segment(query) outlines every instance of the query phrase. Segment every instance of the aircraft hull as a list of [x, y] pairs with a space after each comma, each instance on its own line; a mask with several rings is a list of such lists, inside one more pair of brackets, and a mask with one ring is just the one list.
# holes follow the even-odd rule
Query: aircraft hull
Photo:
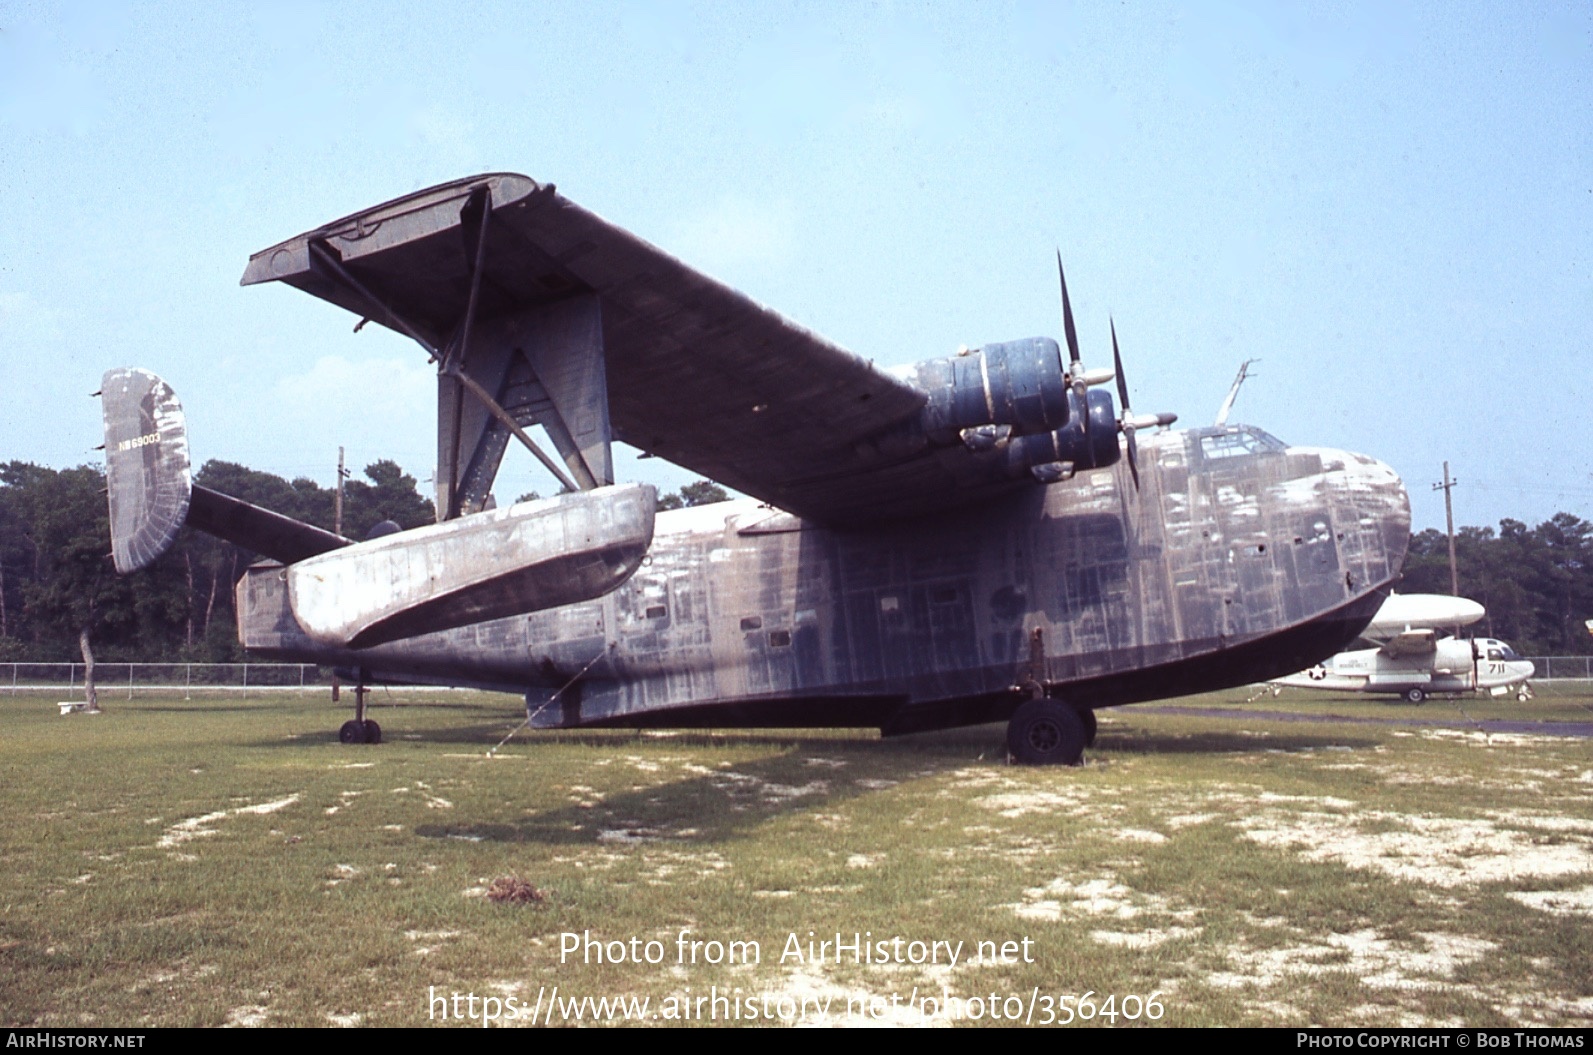
[[862, 726], [902, 732], [1004, 720], [1038, 687], [1091, 708], [1212, 690], [1296, 672], [1342, 649], [1374, 615], [1400, 569], [1409, 539], [1408, 501], [1396, 474], [1375, 460], [1337, 451], [1285, 447], [1264, 434], [1233, 428], [1164, 433], [1140, 438], [1141, 486], [1136, 492], [1125, 463], [964, 511], [863, 530], [825, 529], [748, 501], [659, 514], [652, 549], [630, 581], [598, 600], [359, 649], [318, 647], [295, 623], [275, 568], [254, 568], [239, 585], [240, 632], [246, 647], [267, 657], [357, 667], [371, 680], [414, 680], [523, 692], [537, 726]]

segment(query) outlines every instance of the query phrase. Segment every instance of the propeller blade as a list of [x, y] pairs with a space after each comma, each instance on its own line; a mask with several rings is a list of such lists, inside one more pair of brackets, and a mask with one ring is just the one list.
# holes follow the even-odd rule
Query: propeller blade
[[1058, 249], [1057, 258], [1063, 314], [1064, 334], [1070, 357], [1068, 374], [1072, 389], [1078, 397], [1083, 410], [1082, 430], [1087, 443], [1091, 432], [1087, 397], [1088, 387], [1084, 379], [1084, 374], [1070, 301], [1067, 290], [1061, 256]]
[[1130, 407], [1128, 389], [1120, 355], [1118, 341], [1115, 331], [1115, 321], [1109, 317], [1109, 323], [1111, 327], [1114, 368], [1119, 398], [1123, 413], [1127, 417]]
[[1129, 395], [1120, 354], [1119, 345], [1115, 330], [1115, 320], [1108, 318], [1111, 329], [1114, 369], [1119, 397], [1122, 409], [1121, 430], [1127, 439], [1127, 455], [1129, 466], [1136, 491], [1140, 489], [1140, 480], [1137, 465], [1137, 446], [1135, 438], [1136, 423], [1130, 413]]
[[[1063, 313], [1064, 334], [1070, 357], [1070, 366], [1077, 368], [1080, 363], [1079, 346], [1060, 254], [1058, 249], [1057, 258]], [[1082, 372], [1076, 369], [1072, 371], [1075, 375]]]

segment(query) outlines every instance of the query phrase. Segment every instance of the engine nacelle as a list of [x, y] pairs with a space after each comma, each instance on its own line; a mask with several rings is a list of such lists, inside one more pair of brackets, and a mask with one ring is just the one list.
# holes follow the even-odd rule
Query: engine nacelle
[[1028, 436], [1060, 429], [1072, 420], [1065, 364], [1057, 341], [1042, 337], [994, 344], [955, 357], [919, 364], [916, 381], [929, 397], [920, 417], [926, 434], [942, 443], [950, 440], [966, 429], [1006, 425], [1013, 435]]
[[1113, 400], [1109, 392], [1091, 389], [1086, 392], [1089, 427], [1087, 435], [1083, 422], [1085, 409], [1079, 396], [1070, 390], [1065, 393], [1072, 413], [1066, 426], [1038, 435], [1014, 435], [1007, 442], [1007, 472], [1015, 477], [1027, 472], [1045, 484], [1068, 478], [1079, 471], [1106, 467], [1116, 463], [1120, 457], [1119, 433]]

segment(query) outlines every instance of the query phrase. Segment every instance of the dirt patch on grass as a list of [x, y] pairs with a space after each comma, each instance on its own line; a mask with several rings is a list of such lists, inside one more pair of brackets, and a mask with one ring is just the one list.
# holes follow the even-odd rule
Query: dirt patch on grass
[[1241, 944], [1226, 951], [1228, 962], [1234, 970], [1207, 975], [1206, 983], [1222, 988], [1271, 987], [1298, 975], [1311, 976], [1340, 973], [1355, 977], [1365, 986], [1384, 989], [1429, 989], [1447, 986], [1457, 967], [1477, 961], [1498, 947], [1491, 941], [1462, 935], [1435, 933], [1417, 935], [1420, 942], [1398, 942], [1381, 937], [1375, 929], [1328, 935], [1319, 940], [1257, 950]]
[[224, 1028], [257, 1027], [264, 1026], [267, 1022], [270, 1013], [267, 1007], [260, 1005], [247, 1005], [234, 1008], [229, 1011], [224, 1022]]
[[297, 803], [301, 795], [296, 793], [283, 799], [265, 803], [236, 807], [182, 820], [168, 827], [155, 845], [161, 849], [174, 849], [194, 839], [220, 834], [213, 826], [221, 821], [234, 816], [249, 814], [270, 814]]
[[1066, 913], [1126, 920], [1148, 915], [1174, 918], [1185, 923], [1196, 917], [1194, 910], [1177, 906], [1167, 897], [1137, 891], [1117, 881], [1115, 877], [1106, 876], [1077, 882], [1066, 878], [1055, 879], [1044, 886], [1025, 890], [1025, 901], [1007, 907], [1022, 919], [1059, 920]]
[[1593, 885], [1573, 890], [1551, 891], [1508, 891], [1507, 896], [1524, 905], [1553, 915], [1566, 916], [1593, 916]]
[[1372, 869], [1396, 878], [1447, 887], [1467, 886], [1485, 882], [1571, 875], [1593, 871], [1593, 855], [1584, 836], [1555, 834], [1551, 837], [1504, 827], [1490, 819], [1465, 819], [1373, 811], [1350, 815], [1270, 810], [1232, 822], [1246, 838], [1265, 846], [1293, 849], [1309, 860], [1339, 862], [1350, 867]]

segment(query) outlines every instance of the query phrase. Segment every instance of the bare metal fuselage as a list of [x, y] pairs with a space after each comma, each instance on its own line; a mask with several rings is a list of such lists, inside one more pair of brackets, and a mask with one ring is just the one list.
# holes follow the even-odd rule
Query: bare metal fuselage
[[256, 565], [238, 585], [240, 635], [248, 649], [267, 656], [359, 668], [372, 680], [416, 680], [525, 692], [537, 726], [872, 726], [899, 732], [1007, 719], [1026, 695], [1015, 686], [1037, 682], [1049, 693], [1092, 708], [1214, 689], [1283, 675], [1324, 659], [1351, 641], [1376, 611], [1401, 566], [1409, 540], [1408, 499], [1395, 473], [1370, 458], [1338, 451], [1286, 447], [1258, 430], [1230, 426], [1141, 437], [1141, 487], [1135, 491], [1125, 463], [958, 512], [863, 530], [826, 530], [747, 500], [659, 514], [650, 552], [628, 583], [594, 601], [353, 650], [316, 646], [292, 618], [280, 566]]

